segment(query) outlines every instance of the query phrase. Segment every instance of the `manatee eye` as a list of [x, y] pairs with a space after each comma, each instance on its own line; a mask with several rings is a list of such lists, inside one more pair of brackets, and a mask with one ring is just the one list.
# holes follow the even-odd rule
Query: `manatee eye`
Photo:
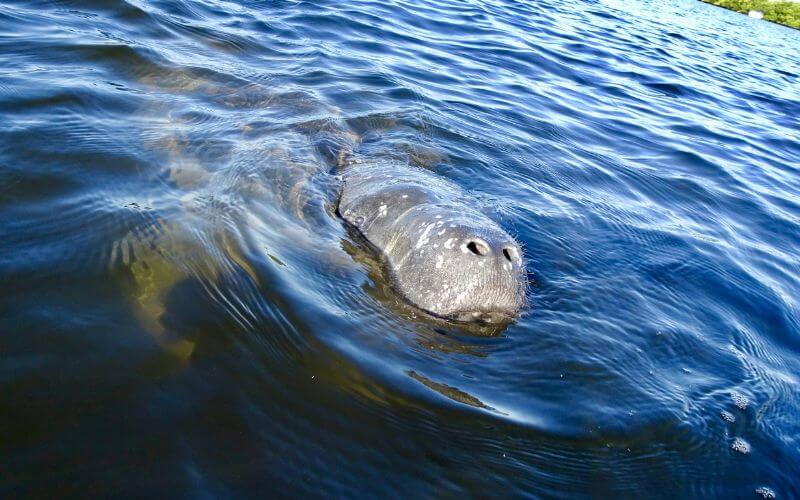
[[474, 254], [479, 256], [483, 256], [488, 254], [490, 250], [487, 244], [482, 241], [478, 240], [473, 240], [466, 244], [467, 249]]

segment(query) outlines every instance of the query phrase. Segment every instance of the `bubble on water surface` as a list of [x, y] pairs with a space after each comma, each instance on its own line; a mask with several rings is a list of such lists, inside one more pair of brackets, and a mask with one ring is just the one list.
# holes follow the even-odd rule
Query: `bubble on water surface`
[[749, 404], [749, 401], [747, 397], [739, 392], [733, 391], [731, 394], [731, 399], [736, 406], [741, 410], [745, 410]]
[[726, 410], [723, 410], [720, 415], [721, 415], [721, 418], [727, 422], [731, 422], [729, 423], [735, 422], [736, 419], [734, 415], [730, 412]]
[[755, 493], [766, 499], [773, 499], [777, 498], [775, 493], [771, 488], [762, 486], [755, 489]]
[[749, 443], [743, 439], [736, 437], [731, 445], [731, 449], [739, 453], [743, 454], [747, 454], [751, 451], [751, 447]]

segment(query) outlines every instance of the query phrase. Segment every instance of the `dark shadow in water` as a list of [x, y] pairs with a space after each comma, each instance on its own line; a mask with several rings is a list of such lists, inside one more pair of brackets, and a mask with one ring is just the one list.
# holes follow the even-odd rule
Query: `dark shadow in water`
[[496, 411], [495, 409], [485, 404], [474, 396], [457, 388], [428, 379], [428, 378], [413, 371], [408, 371], [407, 374], [413, 379], [421, 383], [427, 387], [456, 402], [464, 404], [478, 408]]

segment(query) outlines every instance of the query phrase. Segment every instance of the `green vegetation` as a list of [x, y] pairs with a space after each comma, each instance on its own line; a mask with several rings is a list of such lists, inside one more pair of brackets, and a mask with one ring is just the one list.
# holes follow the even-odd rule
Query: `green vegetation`
[[751, 10], [763, 11], [764, 19], [791, 27], [796, 29], [800, 29], [800, 3], [796, 2], [763, 0], [702, 0], [711, 4], [746, 14]]

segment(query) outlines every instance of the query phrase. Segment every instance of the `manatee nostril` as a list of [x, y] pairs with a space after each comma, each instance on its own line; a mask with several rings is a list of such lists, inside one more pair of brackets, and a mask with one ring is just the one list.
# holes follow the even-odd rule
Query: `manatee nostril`
[[488, 254], [490, 250], [487, 244], [479, 240], [473, 240], [466, 244], [467, 249], [474, 254], [479, 256], [483, 256]]
[[504, 256], [508, 261], [513, 263], [515, 262], [519, 262], [519, 254], [515, 247], [507, 247], [502, 250]]

